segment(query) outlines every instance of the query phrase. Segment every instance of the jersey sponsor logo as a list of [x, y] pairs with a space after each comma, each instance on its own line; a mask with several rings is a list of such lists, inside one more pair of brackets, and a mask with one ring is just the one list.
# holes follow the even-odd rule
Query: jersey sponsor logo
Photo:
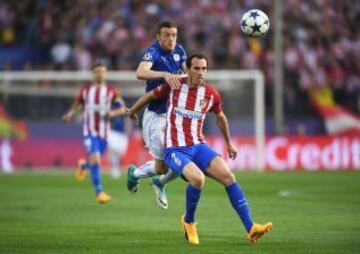
[[180, 62], [180, 55], [178, 54], [174, 54], [173, 57], [174, 60], [178, 62], [179, 60]]
[[206, 99], [202, 99], [201, 101], [200, 99], [200, 107], [202, 110], [206, 109], [209, 103], [210, 102]]
[[148, 52], [144, 54], [143, 59], [143, 60], [148, 61], [152, 59], [152, 54]]
[[87, 109], [92, 110], [90, 111], [103, 112], [108, 110], [108, 106], [106, 105], [96, 104], [98, 105], [87, 105]]
[[175, 153], [171, 153], [171, 158], [175, 163], [177, 166], [181, 166], [182, 162], [181, 161], [176, 155]]
[[200, 112], [189, 110], [182, 108], [176, 107], [174, 110], [175, 115], [179, 116], [183, 118], [189, 118], [193, 120], [201, 120], [202, 118], [202, 113]]
[[108, 96], [104, 95], [102, 97], [101, 95], [100, 101], [102, 101], [106, 104], [108, 104], [110, 102], [110, 98]]

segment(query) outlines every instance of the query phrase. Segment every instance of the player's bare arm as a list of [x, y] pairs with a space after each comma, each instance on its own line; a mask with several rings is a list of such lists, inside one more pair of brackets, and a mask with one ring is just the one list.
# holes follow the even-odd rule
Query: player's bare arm
[[145, 61], [141, 61], [136, 71], [136, 77], [139, 79], [149, 80], [156, 79], [163, 79], [169, 84], [171, 88], [175, 89], [179, 89], [181, 84], [180, 83], [181, 78], [186, 77], [186, 74], [174, 74], [166, 72], [161, 71], [157, 71], [151, 70], [153, 63]]
[[121, 116], [126, 114], [126, 107], [124, 106], [120, 106], [122, 107], [112, 110], [111, 109], [108, 113], [108, 117], [113, 118], [111, 117]]
[[81, 106], [83, 105], [76, 101], [74, 101], [72, 105], [68, 111], [62, 116], [62, 119], [65, 123], [69, 123], [74, 115], [82, 111], [83, 107]]
[[227, 148], [228, 154], [231, 159], [235, 159], [237, 155], [237, 150], [233, 145], [231, 142], [230, 135], [229, 127], [227, 118], [223, 111], [218, 114], [216, 114], [216, 121], [219, 128], [224, 138]]
[[127, 109], [126, 112], [127, 115], [132, 119], [134, 119], [136, 113], [142, 108], [153, 100], [157, 99], [156, 95], [154, 95], [153, 91], [150, 91], [138, 99], [132, 107]]

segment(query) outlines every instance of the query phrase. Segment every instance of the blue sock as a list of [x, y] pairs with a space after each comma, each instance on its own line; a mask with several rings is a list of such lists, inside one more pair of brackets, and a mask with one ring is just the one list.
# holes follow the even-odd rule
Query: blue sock
[[97, 194], [101, 192], [102, 192], [101, 178], [100, 171], [100, 167], [98, 163], [94, 164], [90, 164], [89, 166], [90, 169], [92, 182], [95, 189], [96, 193]]
[[253, 222], [250, 214], [250, 210], [248, 205], [244, 194], [237, 182], [234, 183], [228, 186], [226, 186], [226, 190], [228, 194], [228, 196], [233, 207], [235, 209], [239, 216], [242, 221], [242, 222], [245, 227], [247, 232], [249, 232], [253, 224]]
[[186, 223], [193, 223], [195, 220], [195, 211], [199, 202], [201, 194], [202, 189], [198, 189], [189, 184], [186, 190], [186, 212], [185, 217], [184, 219]]

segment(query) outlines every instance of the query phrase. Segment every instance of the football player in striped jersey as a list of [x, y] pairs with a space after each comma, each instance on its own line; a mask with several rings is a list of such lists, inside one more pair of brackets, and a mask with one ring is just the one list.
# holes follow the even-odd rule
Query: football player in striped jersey
[[93, 77], [93, 83], [82, 86], [71, 107], [63, 116], [63, 122], [69, 122], [77, 112], [83, 112], [83, 142], [88, 156], [87, 159], [79, 159], [75, 177], [79, 181], [83, 181], [86, 175], [87, 170], [89, 169], [96, 196], [96, 200], [100, 203], [106, 203], [111, 200], [111, 197], [103, 191], [101, 180], [101, 160], [107, 148], [107, 137], [110, 130], [110, 118], [125, 114], [126, 108], [124, 102], [121, 98], [118, 89], [111, 85], [107, 84], [106, 78], [107, 76], [107, 68], [105, 64], [98, 62], [92, 67]]
[[181, 219], [187, 241], [191, 244], [198, 245], [199, 241], [195, 220], [195, 212], [197, 208], [205, 181], [205, 175], [212, 178], [224, 186], [231, 204], [243, 223], [249, 240], [255, 242], [266, 233], [272, 229], [272, 223], [260, 224], [254, 223], [251, 217], [250, 210], [244, 194], [236, 180], [234, 175], [222, 157], [206, 143], [202, 133], [202, 127], [207, 113], [214, 112], [217, 124], [223, 136], [227, 148], [228, 156], [234, 160], [238, 152], [231, 141], [227, 118], [222, 109], [221, 97], [218, 91], [205, 81], [207, 69], [207, 58], [201, 54], [192, 54], [186, 61], [188, 78], [182, 79], [179, 89], [173, 89], [166, 83], [144, 95], [127, 112], [132, 119], [137, 111], [152, 100], [160, 98], [168, 98], [167, 121], [164, 142], [164, 156], [166, 164], [175, 172], [190, 181], [186, 190], [186, 210]]

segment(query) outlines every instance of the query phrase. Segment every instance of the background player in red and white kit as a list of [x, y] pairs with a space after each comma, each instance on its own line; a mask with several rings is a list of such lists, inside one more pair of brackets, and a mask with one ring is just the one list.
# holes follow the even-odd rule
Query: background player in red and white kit
[[110, 130], [110, 118], [125, 114], [125, 105], [118, 90], [114, 87], [106, 83], [107, 71], [107, 67], [102, 63], [96, 63], [93, 67], [93, 84], [84, 85], [75, 99], [74, 102], [68, 112], [64, 114], [62, 121], [69, 122], [76, 112], [83, 111], [83, 140], [88, 156], [87, 160], [81, 159], [80, 158], [76, 172], [76, 179], [80, 181], [84, 180], [86, 174], [86, 170], [90, 170], [92, 182], [96, 194], [96, 198], [99, 203], [105, 203], [111, 200], [111, 197], [103, 191], [101, 181], [101, 160], [107, 148], [107, 137]]
[[233, 159], [236, 157], [237, 151], [231, 142], [227, 118], [224, 113], [222, 107], [221, 97], [217, 90], [204, 81], [207, 70], [207, 60], [205, 56], [201, 54], [195, 54], [188, 57], [186, 64], [188, 77], [182, 80], [180, 88], [176, 90], [172, 88], [166, 83], [148, 93], [142, 97], [127, 111], [131, 118], [142, 107], [152, 100], [158, 98], [168, 98], [167, 119], [164, 148], [164, 156], [166, 164], [175, 172], [179, 175], [183, 175], [189, 182], [186, 192], [186, 211], [181, 220], [185, 233], [186, 240], [191, 244], [199, 245], [199, 240], [195, 220], [195, 213], [205, 181], [205, 175], [210, 177], [222, 184], [225, 188], [232, 206], [239, 216], [246, 230], [249, 240], [254, 242], [267, 232], [272, 229], [272, 224], [268, 223], [263, 225], [253, 223], [245, 196], [239, 185], [236, 181], [235, 177], [221, 156], [206, 144], [202, 132], [202, 127], [207, 113], [212, 111], [215, 115], [217, 124], [224, 138], [226, 144], [229, 157]]

